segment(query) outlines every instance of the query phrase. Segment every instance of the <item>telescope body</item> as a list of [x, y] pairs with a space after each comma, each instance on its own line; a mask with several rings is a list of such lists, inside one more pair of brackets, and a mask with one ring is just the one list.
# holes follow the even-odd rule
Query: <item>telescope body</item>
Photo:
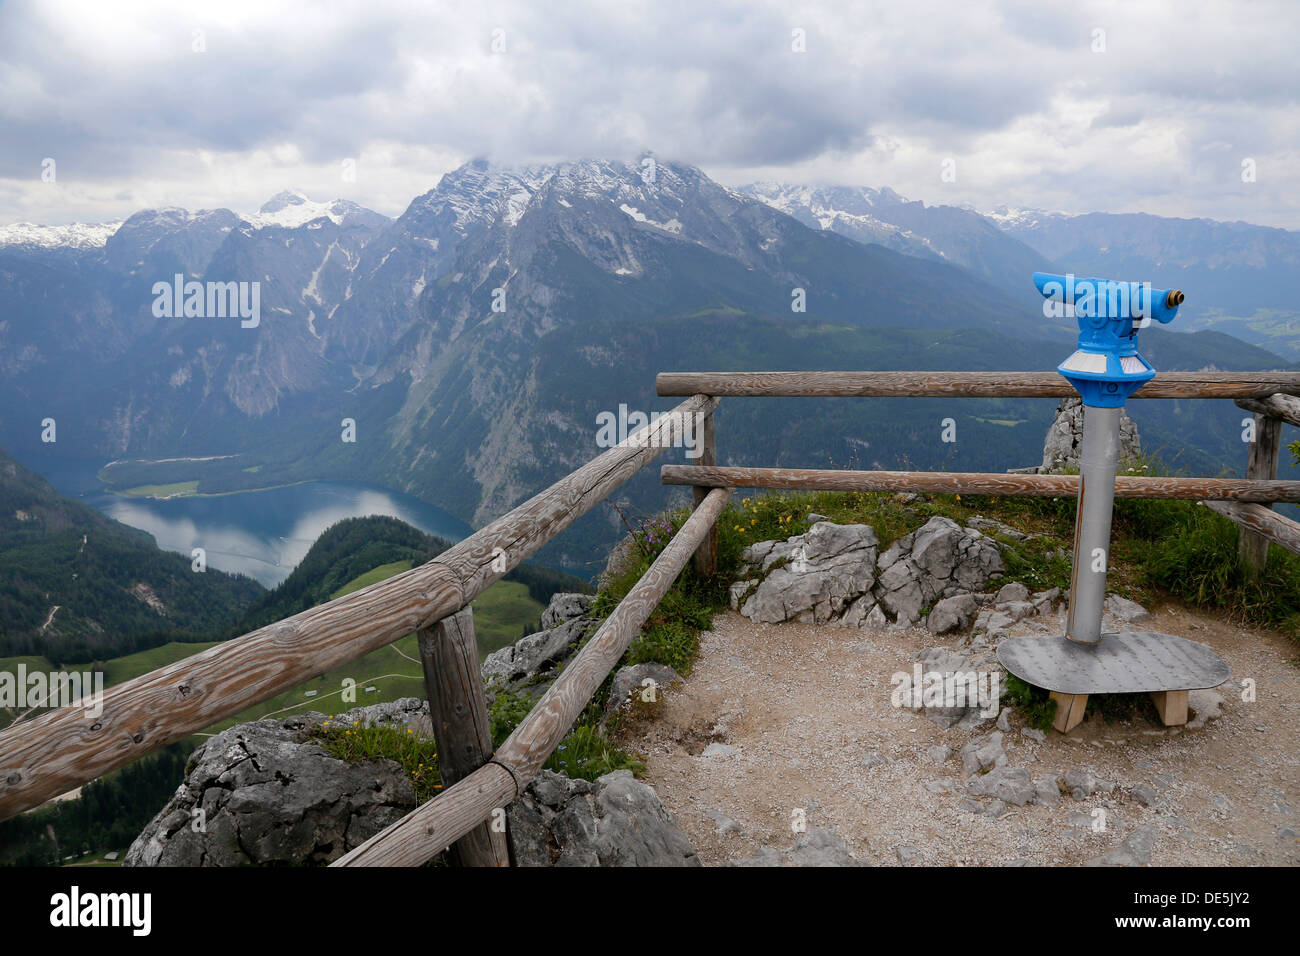
[[1155, 375], [1155, 370], [1137, 351], [1137, 331], [1155, 320], [1167, 325], [1175, 316], [1184, 296], [1178, 290], [1153, 290], [1149, 284], [1041, 273], [1032, 275], [1036, 286], [1047, 301], [1061, 304], [1063, 314], [1068, 307], [1077, 323], [1079, 334], [1076, 351], [1057, 367], [1058, 372], [1068, 379], [1080, 394], [1085, 405], [1103, 408], [1121, 408], [1127, 398]]

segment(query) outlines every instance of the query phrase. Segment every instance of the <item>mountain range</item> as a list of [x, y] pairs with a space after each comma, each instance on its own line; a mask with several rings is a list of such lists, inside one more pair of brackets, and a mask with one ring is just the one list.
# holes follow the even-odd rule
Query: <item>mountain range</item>
[[[362, 478], [423, 497], [479, 526], [596, 454], [596, 416], [621, 404], [647, 410], [667, 404], [654, 396], [654, 373], [673, 369], [1050, 369], [1072, 349], [1073, 326], [1044, 318], [1028, 275], [1037, 270], [1092, 272], [1183, 287], [1188, 296], [1186, 331], [1144, 331], [1143, 350], [1159, 369], [1280, 369], [1300, 355], [1295, 313], [1286, 309], [1284, 276], [1294, 273], [1295, 233], [1252, 226], [1125, 216], [1069, 217], [924, 205], [883, 190], [757, 184], [729, 190], [690, 165], [589, 160], [507, 170], [477, 160], [449, 173], [394, 220], [345, 200], [318, 203], [297, 192], [280, 193], [252, 216], [225, 210], [147, 210], [105, 227], [0, 227], [0, 437], [24, 460], [50, 455], [117, 460], [103, 474], [118, 486], [198, 480], [200, 490], [229, 490], [309, 478]], [[1037, 462], [1052, 406], [1035, 401], [734, 401], [719, 410], [719, 455], [734, 464], [901, 466], [996, 470]], [[1147, 402], [1134, 409], [1146, 443], [1177, 466], [1204, 473], [1241, 468], [1240, 413], [1226, 403]], [[230, 317], [158, 317], [153, 288], [180, 275], [186, 283], [259, 283], [261, 319], [253, 329]], [[588, 559], [623, 528], [618, 515], [604, 509], [585, 518], [545, 556], [569, 567]], [[653, 474], [644, 474], [622, 496], [644, 511], [666, 499]], [[938, 440], [945, 416], [958, 422], [957, 444]], [[57, 443], [41, 443], [42, 421], [57, 421]]]

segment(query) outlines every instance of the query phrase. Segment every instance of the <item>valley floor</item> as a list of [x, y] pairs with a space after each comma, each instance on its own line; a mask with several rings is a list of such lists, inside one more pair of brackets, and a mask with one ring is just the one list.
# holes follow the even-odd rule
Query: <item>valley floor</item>
[[[1142, 721], [1109, 724], [1094, 712], [1066, 738], [1053, 731], [1040, 743], [1022, 732], [1022, 715], [1011, 712], [1003, 743], [1009, 764], [1038, 776], [1085, 770], [1115, 786], [1079, 801], [1064, 793], [1057, 806], [1011, 806], [997, 819], [962, 808], [968, 779], [956, 754], [970, 741], [988, 739], [993, 721], [972, 732], [942, 728], [919, 712], [892, 707], [890, 675], [911, 669], [918, 651], [958, 642], [925, 631], [755, 624], [733, 612], [716, 617], [689, 680], [665, 693], [661, 706], [628, 730], [627, 745], [647, 756], [648, 780], [710, 866], [752, 857], [764, 846], [784, 851], [796, 842], [791, 823], [803, 809], [808, 829], [827, 828], [843, 839], [857, 860], [895, 866], [903, 856], [928, 865], [1078, 865], [1103, 855], [1146, 824], [1156, 831], [1152, 866], [1298, 865], [1300, 855], [1300, 671], [1294, 644], [1272, 632], [1240, 629], [1221, 620], [1171, 607], [1156, 611], [1141, 627], [1189, 637], [1212, 646], [1231, 666], [1233, 678], [1209, 696], [1222, 698], [1221, 715], [1198, 728], [1165, 728]], [[1022, 621], [1011, 633], [1046, 633], [1058, 623], [1042, 619]], [[1258, 700], [1243, 703], [1240, 680], [1254, 678]], [[954, 754], [938, 762], [930, 749], [945, 746]], [[1149, 788], [1146, 807], [1134, 797], [1133, 788]], [[1096, 808], [1104, 811], [1105, 830], [1094, 830]]]

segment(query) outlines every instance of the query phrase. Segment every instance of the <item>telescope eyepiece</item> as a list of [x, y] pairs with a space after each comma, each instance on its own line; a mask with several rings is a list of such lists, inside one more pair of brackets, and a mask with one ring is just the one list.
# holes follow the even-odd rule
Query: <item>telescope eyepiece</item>
[[1181, 305], [1185, 298], [1184, 293], [1180, 290], [1171, 290], [1167, 293], [1166, 300], [1166, 306], [1169, 308], [1175, 308]]

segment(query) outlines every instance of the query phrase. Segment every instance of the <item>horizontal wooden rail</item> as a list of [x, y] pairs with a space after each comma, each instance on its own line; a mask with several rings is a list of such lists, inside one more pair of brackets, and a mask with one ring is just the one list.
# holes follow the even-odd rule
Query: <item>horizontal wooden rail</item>
[[[1015, 397], [1054, 398], [1078, 396], [1074, 388], [1059, 373], [1051, 372], [796, 371], [792, 372], [663, 372], [656, 377], [657, 391], [660, 396], [695, 395], [769, 397]], [[1276, 393], [1300, 395], [1300, 372], [1171, 372], [1159, 374], [1135, 393], [1135, 398], [1266, 398]]]
[[542, 697], [487, 764], [336, 861], [332, 866], [416, 866], [425, 862], [491, 816], [494, 810], [512, 802], [543, 766], [675, 580], [718, 519], [730, 495], [726, 489], [715, 489], [706, 496], [656, 560]]
[[106, 690], [99, 716], [91, 720], [83, 708], [67, 706], [0, 731], [0, 821], [21, 812], [354, 659], [378, 649], [460, 610], [497, 579], [526, 559], [681, 437], [686, 415], [711, 415], [718, 399], [700, 395], [691, 398], [492, 523], [421, 566]]
[[1200, 503], [1247, 529], [1256, 532], [1271, 541], [1294, 552], [1300, 553], [1300, 524], [1259, 504], [1207, 500]]
[[[1079, 475], [1030, 475], [1018, 474], [866, 471], [667, 465], [661, 468], [661, 478], [664, 484], [711, 487], [888, 492], [910, 492], [1062, 497], [1077, 495]], [[1257, 502], [1300, 502], [1300, 481], [1120, 476], [1115, 481], [1115, 497], [1201, 500], [1206, 499]]]
[[1236, 404], [1246, 410], [1267, 416], [1278, 418], [1290, 425], [1300, 426], [1300, 399], [1290, 395], [1280, 394], [1275, 394], [1262, 399], [1237, 399]]

